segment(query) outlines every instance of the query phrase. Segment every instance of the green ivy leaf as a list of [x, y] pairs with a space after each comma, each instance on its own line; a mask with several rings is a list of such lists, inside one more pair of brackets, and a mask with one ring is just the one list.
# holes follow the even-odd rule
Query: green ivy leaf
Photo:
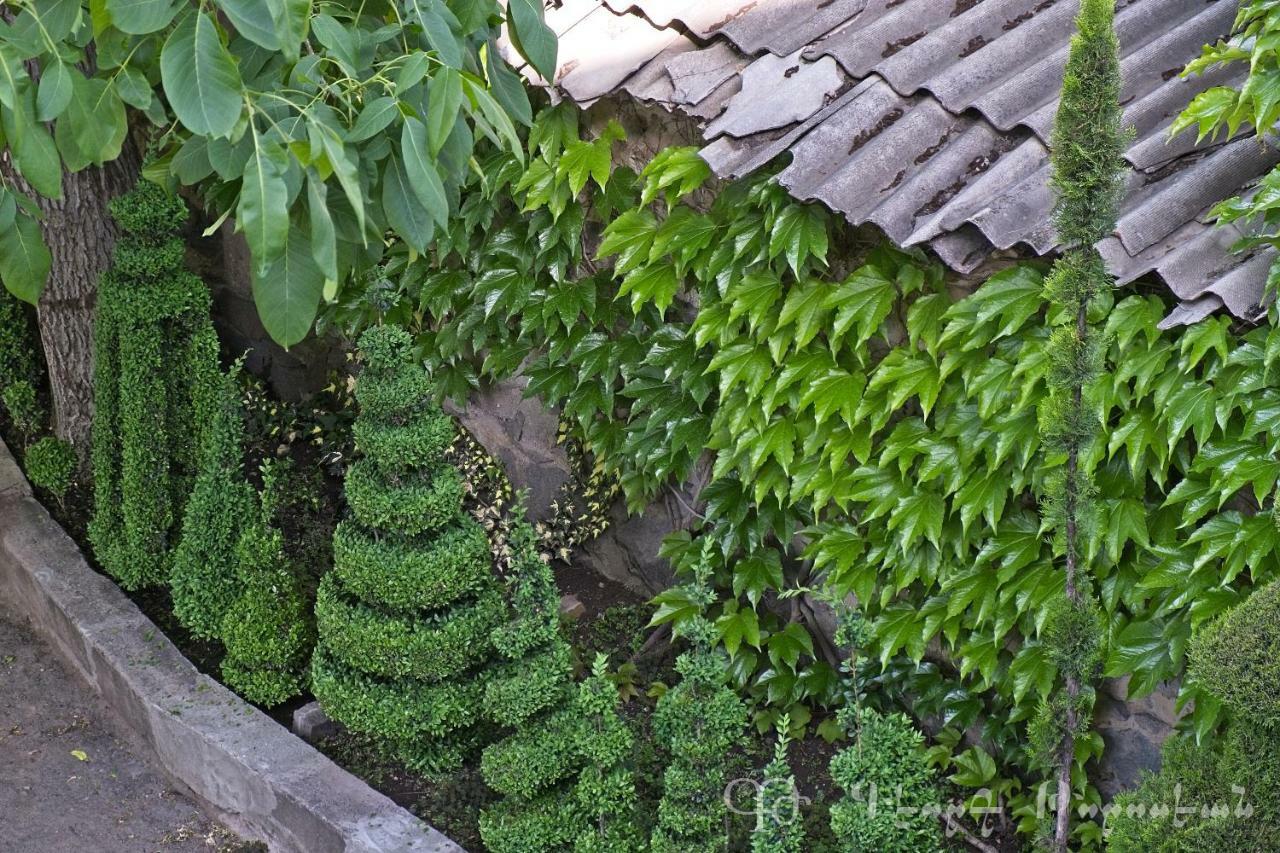
[[765, 591], [781, 589], [784, 582], [780, 556], [776, 551], [767, 550], [755, 553], [733, 565], [733, 586], [734, 596], [739, 597], [745, 594], [754, 608], [758, 606]]

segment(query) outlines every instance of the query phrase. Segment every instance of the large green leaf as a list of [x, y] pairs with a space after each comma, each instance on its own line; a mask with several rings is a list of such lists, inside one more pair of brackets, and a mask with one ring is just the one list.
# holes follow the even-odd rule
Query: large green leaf
[[217, 0], [218, 5], [239, 34], [262, 47], [271, 50], [278, 50], [282, 47], [270, 6], [262, 0]]
[[414, 193], [440, 229], [447, 228], [449, 221], [449, 204], [436, 164], [430, 159], [426, 129], [420, 121], [412, 117], [406, 117], [402, 128], [401, 145], [405, 171]]
[[441, 0], [405, 0], [405, 10], [421, 27], [428, 42], [447, 66], [460, 70], [463, 65], [462, 49], [454, 26], [457, 22], [453, 14]]
[[508, 15], [512, 40], [519, 51], [546, 81], [554, 82], [557, 67], [557, 46], [555, 34], [545, 23], [543, 15], [543, 4], [538, 0], [511, 0], [508, 4]]
[[428, 89], [427, 134], [431, 156], [435, 157], [443, 147], [456, 122], [463, 97], [461, 78], [457, 70], [445, 67], [432, 76]]
[[239, 201], [236, 212], [237, 226], [244, 234], [251, 250], [256, 267], [260, 271], [276, 261], [284, 253], [289, 235], [289, 194], [285, 179], [287, 164], [286, 152], [276, 143], [265, 141], [254, 131], [254, 152], [247, 165], [243, 176]]
[[71, 101], [73, 90], [73, 79], [67, 65], [59, 60], [46, 64], [42, 70], [36, 103], [36, 118], [40, 121], [51, 121], [61, 115]]
[[118, 29], [129, 34], [144, 35], [161, 30], [173, 20], [178, 8], [173, 0], [106, 0], [106, 9], [110, 16], [113, 25]]
[[51, 269], [51, 256], [44, 242], [39, 223], [33, 218], [24, 214], [18, 214], [11, 227], [0, 229], [0, 279], [8, 290], [17, 297], [32, 304], [36, 304]]
[[286, 58], [292, 63], [299, 58], [301, 44], [307, 37], [312, 8], [312, 0], [260, 0], [269, 8], [276, 32], [276, 38]]
[[54, 141], [42, 124], [34, 122], [21, 111], [15, 114], [17, 120], [16, 133], [11, 142], [11, 155], [18, 170], [37, 192], [48, 198], [62, 198], [62, 165]]
[[229, 137], [242, 113], [242, 83], [237, 66], [221, 40], [215, 21], [201, 10], [186, 16], [172, 32], [161, 51], [161, 75], [164, 91], [178, 119], [193, 133], [218, 137]]
[[433, 221], [430, 214], [419, 199], [412, 186], [404, 168], [398, 158], [393, 155], [388, 158], [384, 168], [382, 180], [382, 202], [388, 223], [410, 247], [421, 253], [426, 253], [434, 233]]
[[71, 171], [78, 171], [92, 164], [101, 164], [115, 160], [120, 154], [128, 128], [124, 105], [108, 81], [95, 78], [86, 78], [77, 71], [71, 71], [73, 86], [72, 96], [64, 113], [55, 125], [55, 137], [67, 169]]
[[286, 251], [260, 274], [255, 271], [253, 278], [254, 299], [264, 326], [273, 339], [282, 346], [287, 348], [303, 340], [309, 333], [316, 316], [324, 285], [324, 275], [313, 260], [310, 237], [304, 229], [295, 225], [288, 230]]

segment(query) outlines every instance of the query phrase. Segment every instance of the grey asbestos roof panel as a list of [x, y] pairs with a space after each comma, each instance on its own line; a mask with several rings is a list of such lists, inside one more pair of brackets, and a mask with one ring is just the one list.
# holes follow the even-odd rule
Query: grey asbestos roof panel
[[[1048, 145], [1078, 0], [565, 0], [547, 13], [561, 40], [558, 86], [583, 105], [618, 90], [705, 121], [705, 158], [719, 176], [742, 176], [789, 152], [790, 161], [778, 179], [796, 198], [819, 200], [857, 224], [874, 223], [899, 245], [929, 245], [948, 266], [971, 271], [993, 250], [1022, 246], [1042, 255], [1057, 248], [1050, 219], [1054, 200], [1048, 185]], [[1185, 79], [1180, 71], [1201, 47], [1228, 34], [1237, 6], [1228, 0], [1118, 0], [1125, 120], [1134, 128], [1124, 202], [1115, 234], [1099, 245], [1120, 282], [1155, 272], [1184, 303], [1169, 322], [1194, 321], [1223, 306], [1238, 316], [1256, 318], [1272, 251], [1234, 255], [1235, 229], [1217, 229], [1206, 221], [1208, 208], [1223, 198], [1247, 190], [1280, 160], [1280, 151], [1250, 132], [1197, 145], [1193, 128], [1171, 137], [1170, 124], [1192, 97], [1210, 86], [1238, 83], [1243, 71], [1232, 67]]]

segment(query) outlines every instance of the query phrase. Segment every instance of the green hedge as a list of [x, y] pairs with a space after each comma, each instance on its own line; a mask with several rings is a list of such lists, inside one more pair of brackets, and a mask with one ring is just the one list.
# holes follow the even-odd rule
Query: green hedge
[[52, 436], [48, 436], [32, 444], [26, 451], [24, 458], [27, 476], [33, 485], [47, 491], [55, 496], [59, 501], [63, 500], [74, 479], [78, 463], [74, 448], [67, 442]]
[[490, 577], [474, 570], [489, 559], [488, 540], [483, 528], [471, 519], [460, 518], [434, 536], [411, 538], [388, 533], [375, 536], [356, 523], [342, 522], [334, 533], [334, 571], [347, 590], [357, 597], [393, 610], [406, 611], [444, 607], [465, 596], [475, 594], [490, 582]]
[[564, 701], [564, 690], [572, 678], [571, 652], [566, 643], [555, 643], [537, 653], [524, 658], [506, 663], [496, 670], [486, 684], [484, 705], [486, 716], [498, 725], [513, 727], [521, 725], [539, 713], [555, 707]]

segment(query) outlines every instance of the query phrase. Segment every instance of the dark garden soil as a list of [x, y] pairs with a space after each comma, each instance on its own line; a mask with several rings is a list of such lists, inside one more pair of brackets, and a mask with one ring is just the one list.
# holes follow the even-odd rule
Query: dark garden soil
[[48, 645], [16, 621], [16, 614], [0, 611], [0, 814], [0, 849], [8, 853], [68, 853], [91, 850], [95, 853], [244, 853], [265, 848], [243, 842], [223, 827], [207, 819], [188, 798], [174, 791], [136, 747], [120, 735], [125, 731], [99, 697], [64, 669]]

